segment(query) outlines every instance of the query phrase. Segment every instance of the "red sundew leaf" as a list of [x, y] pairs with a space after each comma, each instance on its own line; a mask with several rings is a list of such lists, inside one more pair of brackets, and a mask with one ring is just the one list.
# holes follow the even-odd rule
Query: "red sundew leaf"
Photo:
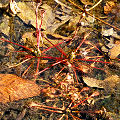
[[0, 74], [0, 102], [5, 103], [14, 101], [27, 98], [35, 96], [38, 96], [40, 93], [40, 87], [32, 81], [23, 79], [15, 75], [11, 74]]

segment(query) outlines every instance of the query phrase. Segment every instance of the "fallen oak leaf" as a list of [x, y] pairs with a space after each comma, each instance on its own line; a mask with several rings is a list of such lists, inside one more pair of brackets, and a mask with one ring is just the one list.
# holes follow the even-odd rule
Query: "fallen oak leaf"
[[40, 87], [32, 81], [23, 79], [22, 78], [12, 74], [0, 74], [0, 102], [5, 103], [18, 100], [27, 98], [35, 96], [38, 96], [40, 93]]

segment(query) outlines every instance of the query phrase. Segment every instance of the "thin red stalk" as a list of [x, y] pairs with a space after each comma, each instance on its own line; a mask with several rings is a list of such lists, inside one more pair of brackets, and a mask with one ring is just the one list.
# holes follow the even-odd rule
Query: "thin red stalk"
[[66, 120], [68, 120], [68, 115], [66, 115]]
[[88, 41], [84, 42], [87, 44], [93, 45], [92, 46], [97, 49], [101, 54], [103, 52], [98, 49], [100, 48], [98, 48], [90, 42]]
[[65, 43], [63, 42], [65, 41], [61, 42], [57, 44], [55, 44], [55, 45], [48, 48], [42, 51], [42, 53], [45, 52], [50, 49], [63, 43]]
[[41, 58], [48, 59], [57, 60], [55, 59], [59, 60], [63, 59], [61, 57], [57, 57], [45, 56], [41, 57], [43, 56], [39, 57], [29, 55], [25, 55], [26, 58]]
[[26, 69], [22, 75], [22, 77], [25, 75], [32, 65], [34, 63], [31, 63], [27, 69]]
[[104, 63], [109, 63], [110, 65], [110, 62], [98, 61], [93, 60], [81, 59], [74, 59], [76, 62], [76, 60], [87, 61], [95, 62]]
[[[66, 45], [69, 45], [73, 39], [74, 39], [77, 34], [79, 26], [77, 27], [76, 27], [74, 36], [72, 38], [68, 44]], [[81, 19], [82, 21], [83, 15], [81, 15], [81, 18], [80, 18], [78, 23], [80, 23]]]
[[81, 46], [85, 40], [84, 38], [81, 43], [79, 45], [75, 51], [75, 54]]
[[48, 69], [52, 67], [65, 61], [67, 60], [65, 59], [63, 60], [62, 60], [53, 64], [50, 66], [42, 70], [37, 74], [34, 75], [36, 75], [40, 74]]
[[72, 109], [76, 107], [81, 104], [87, 100], [92, 97], [97, 96], [100, 94], [98, 93], [100, 92], [96, 91], [91, 94], [93, 95], [91, 95], [82, 101], [70, 108]]
[[66, 53], [63, 51], [61, 47], [56, 47], [56, 45], [55, 45], [45, 37], [44, 38], [51, 44], [58, 50], [66, 57], [67, 57]]
[[69, 108], [70, 108], [72, 104], [73, 104], [75, 100], [74, 101], [72, 100], [68, 107]]
[[106, 70], [101, 68], [89, 66], [92, 68], [93, 68], [105, 71]]
[[65, 115], [64, 113], [58, 120], [62, 120]]
[[71, 111], [74, 113], [95, 113], [95, 111]]
[[43, 108], [47, 108], [52, 109], [63, 111], [62, 108], [55, 107], [42, 105]]
[[74, 72], [77, 83], [79, 83], [78, 80], [76, 72], [74, 68], [76, 66], [72, 65], [72, 68]]
[[63, 58], [59, 57], [55, 57], [43, 56], [44, 57], [40, 56], [42, 57], [35, 57], [38, 58], [45, 58], [50, 59], [54, 60], [52, 59], [57, 60], [55, 59], [60, 60]]
[[9, 66], [9, 68], [15, 67], [20, 65], [31, 59], [32, 58], [29, 58], [15, 65]]
[[33, 52], [33, 50], [24, 46], [21, 45], [10, 41], [8, 40], [6, 40], [2, 38], [0, 38], [2, 40], [13, 44], [19, 46], [28, 50], [32, 52]]
[[92, 96], [90, 96], [88, 97], [79, 103], [75, 105], [72, 107], [71, 108], [71, 109], [76, 108], [76, 107], [84, 102], [90, 98]]
[[[61, 75], [56, 78], [55, 76], [56, 80], [60, 80], [60, 79], [64, 74]], [[61, 85], [61, 81], [60, 83], [56, 86], [60, 86]], [[63, 79], [63, 81], [64, 81], [64, 80]]]
[[64, 58], [60, 57], [54, 57], [47, 55], [43, 55], [45, 56], [37, 57], [38, 58], [42, 58], [55, 59], [60, 60]]
[[[54, 110], [58, 110], [57, 113], [62, 113], [63, 109], [57, 107], [47, 106], [34, 103], [33, 103], [29, 106], [32, 107], [37, 107], [37, 108], [49, 111], [50, 111], [52, 111], [57, 112], [55, 111]], [[52, 110], [51, 110], [51, 109], [52, 109]]]
[[[104, 71], [105, 71], [105, 70], [101, 68], [93, 67], [89, 65], [83, 64], [92, 68], [98, 69]], [[81, 71], [83, 71], [78, 68], [80, 67], [75, 67], [77, 70]]]
[[56, 79], [58, 75], [64, 70], [65, 66], [57, 73]]
[[89, 33], [85, 35], [82, 41], [79, 45], [75, 51], [76, 53], [78, 50], [84, 42], [85, 41], [87, 37], [90, 33]]
[[[93, 67], [87, 64], [83, 63], [80, 63], [91, 68], [99, 69], [105, 71], [104, 69], [96, 67]], [[78, 64], [79, 67], [77, 67], [75, 66], [76, 69], [79, 70], [80, 65]]]
[[[78, 31], [79, 26], [75, 29], [75, 33], [74, 36], [73, 36], [71, 41], [74, 39]], [[83, 15], [81, 15], [81, 19], [80, 17], [78, 24], [80, 23], [83, 17]]]
[[73, 118], [75, 120], [83, 120], [79, 118], [70, 113], [70, 114]]
[[[36, 73], [34, 74], [37, 74], [39, 72], [39, 68], [40, 58], [37, 59], [37, 64]], [[35, 75], [35, 79], [36, 81], [37, 76], [38, 75]]]
[[24, 58], [35, 58], [35, 56], [27, 55], [26, 54]]
[[85, 56], [89, 58], [88, 59], [92, 58], [99, 59], [105, 57], [103, 56]]
[[37, 46], [39, 50], [39, 38], [38, 25], [38, 19], [37, 21], [38, 17], [38, 7], [39, 5], [37, 3], [36, 12], [36, 27], [37, 39]]

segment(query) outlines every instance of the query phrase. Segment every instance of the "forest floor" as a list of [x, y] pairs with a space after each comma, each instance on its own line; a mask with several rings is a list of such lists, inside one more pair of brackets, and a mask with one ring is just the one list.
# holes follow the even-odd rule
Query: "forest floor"
[[120, 1], [118, 0], [41, 0], [1, 0], [0, 3], [0, 119], [3, 120], [120, 120]]

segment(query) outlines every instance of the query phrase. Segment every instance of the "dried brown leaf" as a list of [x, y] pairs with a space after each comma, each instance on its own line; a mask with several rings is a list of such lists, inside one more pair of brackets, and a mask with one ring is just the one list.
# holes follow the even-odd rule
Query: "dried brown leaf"
[[[58, 14], [62, 14], [62, 12], [54, 13], [52, 8], [48, 5], [46, 4], [45, 4], [41, 5], [42, 10], [41, 8], [41, 10], [45, 11], [43, 16], [44, 16], [41, 20], [41, 16], [40, 9], [38, 11], [38, 17], [37, 22], [38, 20], [38, 26], [41, 25], [41, 21], [42, 19], [42, 24], [41, 28], [49, 32], [54, 33], [55, 30], [60, 26], [69, 20], [72, 17], [69, 14], [64, 16], [64, 15], [59, 18], [58, 19]], [[32, 6], [34, 5], [31, 3], [28, 4], [23, 2], [18, 2], [17, 4], [20, 9], [20, 13], [17, 14], [24, 22], [28, 24], [29, 23], [33, 25], [35, 28], [36, 26], [36, 16], [35, 12], [36, 10], [36, 6]], [[60, 21], [57, 20], [60, 19]]]
[[83, 79], [86, 84], [91, 87], [103, 88], [102, 83], [101, 85], [102, 81], [100, 80], [96, 80], [98, 79], [88, 77], [84, 77]]
[[117, 58], [117, 57], [120, 53], [120, 44], [117, 45], [116, 45], [111, 49], [110, 50], [110, 58], [113, 59]]
[[116, 75], [113, 75], [108, 77], [103, 81], [102, 85], [103, 83], [104, 89], [108, 92], [113, 92], [111, 93], [115, 92], [117, 94], [118, 93], [119, 95], [120, 89], [120, 77]]
[[108, 1], [104, 7], [104, 13], [106, 14], [110, 13], [115, 6], [115, 2], [113, 1], [109, 1], [109, 3]]
[[[37, 37], [33, 34], [36, 32], [28, 32], [26, 33], [22, 36], [22, 38], [23, 42], [29, 46], [26, 47], [33, 47], [37, 46]], [[54, 45], [59, 43], [63, 41], [64, 40], [71, 39], [69, 37], [65, 37], [57, 34], [53, 34], [48, 32], [42, 32], [46, 38], [54, 44]], [[48, 42], [43, 36], [42, 39], [40, 41], [40, 45], [38, 46], [43, 47], [48, 47], [52, 46], [50, 42]]]
[[91, 87], [104, 88], [105, 90], [105, 91], [113, 93], [111, 92], [114, 92], [119, 93], [120, 91], [119, 87], [120, 89], [120, 77], [116, 75], [112, 75], [108, 77], [104, 80], [99, 80], [92, 78], [88, 77], [84, 77], [84, 79], [83, 79], [86, 84]]
[[40, 94], [40, 90], [39, 86], [32, 81], [23, 79], [15, 75], [11, 74], [0, 74], [0, 102], [4, 103], [13, 101], [27, 98], [39, 95]]

